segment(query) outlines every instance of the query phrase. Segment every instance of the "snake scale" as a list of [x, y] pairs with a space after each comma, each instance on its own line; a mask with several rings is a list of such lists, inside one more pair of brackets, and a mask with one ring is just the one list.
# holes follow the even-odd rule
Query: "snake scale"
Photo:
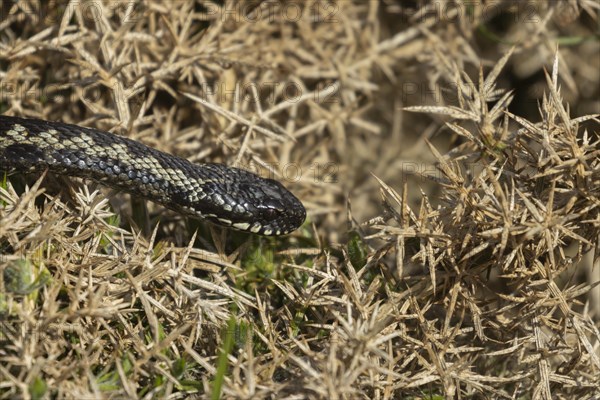
[[86, 178], [155, 202], [182, 214], [210, 221], [219, 225], [263, 235], [280, 235], [290, 233], [299, 227], [305, 220], [306, 212], [301, 202], [277, 181], [260, 177], [247, 171], [218, 164], [195, 164], [185, 159], [159, 151], [136, 141], [104, 131], [65, 123], [0, 115], [0, 170], [13, 170], [19, 172], [32, 172], [48, 170], [56, 174]]

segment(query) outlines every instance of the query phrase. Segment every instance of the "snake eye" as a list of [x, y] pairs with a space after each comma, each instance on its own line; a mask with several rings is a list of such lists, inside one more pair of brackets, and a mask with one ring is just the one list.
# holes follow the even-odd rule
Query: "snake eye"
[[279, 211], [273, 208], [266, 208], [263, 213], [265, 217], [265, 219], [270, 220], [272, 220], [278, 217], [279, 213]]

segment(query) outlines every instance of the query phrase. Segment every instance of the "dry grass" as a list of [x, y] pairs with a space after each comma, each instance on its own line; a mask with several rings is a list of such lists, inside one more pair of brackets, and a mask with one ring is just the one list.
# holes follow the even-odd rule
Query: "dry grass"
[[261, 239], [187, 221], [158, 207], [109, 192], [88, 182], [64, 181], [63, 177], [10, 175], [0, 188], [0, 398], [183, 398], [192, 394], [201, 398], [473, 398], [594, 399], [600, 397], [600, 142], [598, 4], [590, 0], [551, 2], [419, 2], [419, 6], [391, 2], [265, 2], [233, 3], [89, 1], [81, 2], [2, 2], [0, 6], [0, 111], [11, 115], [34, 116], [111, 130], [192, 160], [226, 162], [276, 177], [301, 198], [310, 213], [306, 226], [287, 238]]

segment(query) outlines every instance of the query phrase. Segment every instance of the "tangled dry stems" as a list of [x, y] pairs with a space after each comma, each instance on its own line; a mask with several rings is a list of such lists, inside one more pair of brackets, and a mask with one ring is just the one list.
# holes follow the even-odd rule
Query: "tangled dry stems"
[[[519, 45], [511, 49], [498, 45], [490, 63], [473, 47], [471, 33], [494, 17], [475, 4], [470, 19], [460, 17], [456, 8], [441, 24], [433, 1], [423, 5], [417, 17], [394, 24], [397, 5], [341, 2], [332, 21], [324, 7], [312, 7], [320, 18], [288, 20], [276, 12], [277, 24], [253, 7], [229, 18], [189, 1], [170, 7], [161, 2], [127, 3], [94, 2], [93, 19], [83, 4], [55, 13], [38, 3], [35, 10], [61, 18], [41, 21], [20, 4], [7, 6], [0, 28], [0, 76], [12, 89], [2, 100], [2, 111], [110, 129], [195, 161], [220, 161], [260, 170], [286, 182], [286, 166], [292, 164], [304, 172], [286, 184], [308, 205], [311, 223], [290, 238], [272, 242], [236, 237], [213, 228], [187, 229], [178, 217], [153, 207], [148, 231], [115, 218], [115, 197], [84, 183], [56, 193], [51, 187], [56, 177], [41, 176], [29, 187], [16, 191], [13, 177], [0, 190], [0, 247], [2, 254], [0, 393], [3, 397], [161, 397], [210, 396], [221, 377], [224, 398], [419, 398], [432, 396], [490, 398], [592, 398], [600, 394], [599, 311], [587, 293], [599, 282], [582, 280], [577, 271], [593, 263], [597, 271], [600, 251], [598, 116], [572, 117], [559, 80], [572, 89], [591, 75], [574, 51], [546, 43], [561, 28], [572, 34], [581, 33], [580, 14], [596, 16], [597, 4], [583, 0], [538, 6], [539, 24], [510, 26], [508, 36]], [[509, 90], [498, 82], [508, 63], [534, 48], [550, 53], [538, 123], [508, 110], [520, 88]], [[452, 93], [453, 104], [410, 105], [386, 89], [387, 82], [397, 83], [402, 72]], [[414, 135], [413, 155], [436, 166], [436, 173], [422, 173], [430, 182], [416, 190], [403, 167], [404, 149]], [[426, 118], [442, 114], [446, 135], [455, 134], [459, 143], [436, 143]], [[284, 89], [291, 82], [300, 92], [292, 101]], [[388, 95], [405, 108], [391, 111]], [[420, 71], [402, 70], [399, 64], [418, 66]], [[135, 208], [117, 211], [120, 216], [137, 212]], [[352, 200], [352, 212], [345, 211], [347, 197]], [[512, 5], [498, 1], [498, 11]]]

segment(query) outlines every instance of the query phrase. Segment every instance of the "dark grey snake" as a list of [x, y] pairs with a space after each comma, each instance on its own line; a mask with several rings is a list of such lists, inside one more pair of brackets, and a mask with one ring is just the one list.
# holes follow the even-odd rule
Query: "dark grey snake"
[[180, 213], [209, 221], [239, 230], [265, 235], [278, 235], [290, 233], [299, 227], [305, 220], [306, 212], [301, 202], [278, 182], [260, 177], [247, 171], [218, 164], [194, 164], [186, 160], [157, 150], [127, 138], [103, 131], [57, 122], [0, 115], [0, 170], [14, 170], [23, 172], [48, 170], [58, 174], [87, 178], [161, 204]]

